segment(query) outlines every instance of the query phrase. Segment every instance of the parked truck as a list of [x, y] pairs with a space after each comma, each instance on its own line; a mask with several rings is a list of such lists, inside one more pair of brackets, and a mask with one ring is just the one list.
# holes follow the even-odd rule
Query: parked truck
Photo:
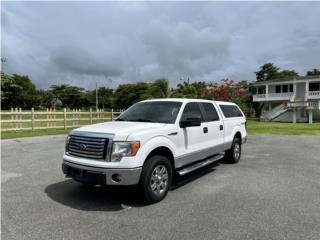
[[115, 121], [85, 126], [71, 131], [67, 138], [62, 166], [63, 173], [77, 181], [87, 185], [138, 185], [147, 201], [152, 203], [161, 201], [167, 194], [175, 173], [183, 175], [210, 164], [223, 158], [231, 163], [237, 163], [241, 156], [241, 145], [246, 142], [246, 119], [240, 108], [235, 103], [194, 99], [156, 99], [143, 101], [135, 104], [120, 115]]

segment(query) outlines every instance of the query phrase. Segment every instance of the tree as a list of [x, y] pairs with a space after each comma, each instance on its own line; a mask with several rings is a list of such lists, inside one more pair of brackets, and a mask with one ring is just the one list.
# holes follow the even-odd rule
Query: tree
[[185, 81], [182, 83], [180, 83], [178, 84], [176, 89], [172, 91], [171, 97], [184, 98], [202, 98], [204, 94], [204, 92], [206, 88], [206, 83], [204, 82], [195, 82], [191, 83], [191, 84]]
[[280, 68], [276, 66], [272, 63], [266, 63], [260, 67], [259, 71], [255, 72], [257, 81], [263, 81], [275, 79], [292, 79], [296, 77], [299, 77], [299, 75], [295, 70], [291, 70], [285, 69], [279, 72]]
[[41, 97], [39, 92], [28, 76], [25, 76], [14, 74], [11, 76], [1, 72], [1, 99], [2, 109], [8, 109], [12, 107], [19, 107], [27, 109], [34, 107], [38, 107], [41, 101]]
[[281, 70], [283, 71], [279, 72], [277, 78], [282, 79], [292, 79], [296, 77], [299, 77], [299, 74], [294, 70]]
[[316, 69], [310, 70], [312, 71], [307, 71], [306, 76], [320, 76], [320, 70], [315, 68]]
[[[113, 106], [114, 97], [113, 90], [105, 87], [101, 87], [97, 89], [98, 93], [98, 107], [103, 109], [106, 108], [112, 108]], [[96, 106], [96, 90], [91, 90], [93, 91], [87, 91], [86, 94], [87, 98], [90, 103], [91, 106]]]
[[150, 84], [142, 82], [138, 82], [138, 83], [125, 84], [119, 85], [115, 93], [115, 106], [118, 108], [127, 108], [131, 106], [133, 104], [137, 102], [148, 98], [151, 95], [145, 95], [148, 90]]
[[153, 84], [154, 88], [160, 91], [160, 94], [162, 98], [167, 98], [170, 94], [169, 84], [169, 80], [165, 78], [159, 78], [161, 79], [157, 79]]
[[214, 83], [212, 83], [208, 84], [208, 86], [205, 91], [204, 97], [208, 99], [212, 99], [220, 101], [231, 101], [237, 103], [241, 108], [242, 109], [246, 111], [251, 111], [251, 95], [249, 91], [249, 87], [247, 83], [247, 81], [244, 81], [236, 82], [230, 79], [223, 79], [220, 84]]
[[264, 81], [272, 79], [274, 79], [278, 78], [279, 70], [281, 68], [276, 67], [273, 63], [266, 63], [260, 67], [259, 71], [255, 72], [257, 81]]
[[86, 92], [85, 94], [84, 89], [79, 87], [66, 85], [67, 84], [64, 84], [60, 85], [53, 85], [49, 88], [51, 88], [52, 92], [61, 102], [62, 107], [79, 108], [86, 107], [90, 106], [90, 102], [87, 97]]

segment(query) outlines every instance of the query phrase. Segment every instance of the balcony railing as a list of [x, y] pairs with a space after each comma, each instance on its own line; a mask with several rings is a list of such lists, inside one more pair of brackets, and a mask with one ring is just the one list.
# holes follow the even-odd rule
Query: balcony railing
[[288, 92], [286, 93], [269, 93], [268, 96], [270, 98], [282, 98], [280, 99], [285, 98], [289, 98], [293, 96], [295, 94], [292, 92]]
[[313, 109], [319, 109], [320, 111], [320, 101], [317, 102], [311, 101], [309, 102], [308, 103], [308, 108]]
[[320, 98], [320, 91], [309, 91], [308, 94], [308, 98]]
[[255, 101], [270, 100], [288, 100], [295, 94], [292, 92], [288, 92], [286, 93], [275, 93], [263, 94], [259, 94], [253, 95], [253, 100]]

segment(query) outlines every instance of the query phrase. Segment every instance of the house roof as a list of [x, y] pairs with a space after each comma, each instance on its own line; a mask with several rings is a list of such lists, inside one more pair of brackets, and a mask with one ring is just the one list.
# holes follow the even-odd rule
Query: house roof
[[303, 77], [296, 77], [292, 79], [275, 79], [263, 81], [255, 82], [250, 85], [254, 86], [258, 86], [265, 85], [271, 83], [286, 83], [299, 82], [303, 82], [311, 80], [312, 82], [313, 80], [315, 81], [319, 80], [320, 82], [320, 76], [305, 76]]

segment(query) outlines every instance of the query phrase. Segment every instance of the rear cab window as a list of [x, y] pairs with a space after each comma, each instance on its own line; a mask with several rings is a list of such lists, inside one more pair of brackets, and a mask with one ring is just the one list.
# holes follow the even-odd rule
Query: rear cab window
[[225, 105], [221, 104], [223, 105], [219, 105], [225, 117], [226, 118], [243, 117], [244, 117], [244, 116], [240, 110], [236, 105]]
[[219, 121], [217, 120], [219, 120], [219, 116], [214, 105], [212, 103], [206, 102], [202, 102], [200, 103], [203, 108], [203, 109], [205, 113], [205, 122]]

